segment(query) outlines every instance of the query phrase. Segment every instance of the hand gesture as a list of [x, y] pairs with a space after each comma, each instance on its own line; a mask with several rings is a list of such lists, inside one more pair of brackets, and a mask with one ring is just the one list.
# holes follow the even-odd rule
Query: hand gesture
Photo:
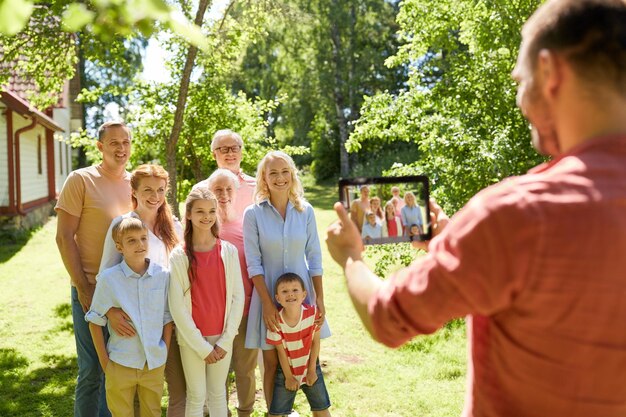
[[108, 356], [105, 358], [103, 358], [99, 360], [101, 367], [103, 372], [105, 372], [107, 367], [110, 360]]
[[279, 331], [279, 313], [274, 303], [268, 302], [270, 303], [264, 303], [262, 306], [263, 319], [267, 329], [271, 330], [275, 332]]
[[210, 352], [204, 360], [206, 364], [215, 364], [219, 360], [216, 352], [215, 349], [214, 350]]
[[225, 358], [227, 352], [219, 346], [215, 344], [213, 351], [205, 358], [205, 362], [208, 364], [212, 364], [216, 363]]
[[[450, 220], [449, 218], [443, 210], [437, 203], [434, 199], [430, 198], [429, 205], [430, 219], [432, 231], [432, 236], [433, 238], [442, 232], [443, 230], [448, 224]], [[417, 249], [428, 250], [428, 245], [430, 241], [413, 241], [412, 246]]]
[[317, 311], [317, 315], [314, 322], [318, 327], [322, 326], [325, 320], [325, 308], [323, 299], [319, 298], [318, 297], [316, 301]]
[[81, 305], [84, 312], [86, 313], [89, 309], [91, 304], [95, 289], [95, 284], [87, 284], [80, 287], [76, 287], [78, 299]]
[[227, 353], [224, 349], [217, 345], [215, 345], [214, 350], [215, 353], [216, 351], [216, 356], [218, 357], [218, 361], [223, 359], [226, 357]]
[[107, 311], [106, 316], [112, 328], [118, 336], [127, 337], [131, 337], [136, 334], [135, 330], [132, 325], [130, 317], [121, 309], [116, 307], [112, 307]]
[[317, 381], [318, 377], [315, 369], [311, 370], [310, 368], [307, 372], [305, 379], [307, 385], [310, 386], [315, 385], [313, 384]]
[[299, 387], [299, 384], [297, 379], [293, 376], [289, 377], [291, 378], [286, 378], [285, 381], [285, 386], [287, 390], [292, 391], [297, 391]]
[[345, 268], [347, 262], [350, 258], [354, 260], [360, 259], [364, 248], [363, 241], [356, 225], [349, 217], [342, 203], [337, 202], [334, 207], [339, 219], [327, 229], [327, 236], [326, 240], [329, 251], [332, 257], [341, 267]]

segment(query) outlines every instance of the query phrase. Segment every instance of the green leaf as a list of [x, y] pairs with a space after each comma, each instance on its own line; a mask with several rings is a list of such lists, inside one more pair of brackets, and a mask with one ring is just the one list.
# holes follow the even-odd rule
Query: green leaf
[[209, 45], [208, 40], [199, 27], [188, 21], [180, 12], [171, 12], [168, 21], [170, 28], [176, 33], [195, 46], [204, 51], [208, 51]]
[[32, 13], [34, 6], [32, 1], [22, 0], [0, 0], [0, 32], [11, 37], [21, 31], [27, 23]]
[[87, 8], [84, 4], [80, 3], [71, 3], [64, 12], [62, 17], [63, 23], [70, 32], [75, 32], [81, 30], [84, 26], [93, 21], [96, 14], [92, 11]]
[[161, 14], [170, 12], [170, 8], [164, 0], [141, 0], [141, 4], [145, 7], [146, 10], [149, 10], [151, 15], [155, 17], [159, 16]]

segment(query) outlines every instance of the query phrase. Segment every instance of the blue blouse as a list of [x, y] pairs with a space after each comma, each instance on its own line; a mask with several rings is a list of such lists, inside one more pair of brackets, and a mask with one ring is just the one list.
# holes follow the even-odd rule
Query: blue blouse
[[[304, 302], [308, 304], [315, 304], [316, 298], [312, 280], [312, 276], [321, 276], [323, 272], [320, 243], [313, 208], [309, 203], [303, 203], [304, 210], [300, 213], [289, 201], [284, 220], [268, 199], [258, 204], [251, 205], [245, 210], [243, 223], [244, 247], [249, 277], [263, 275], [268, 290], [273, 300], [276, 279], [286, 272], [296, 273], [304, 280], [307, 296]], [[255, 287], [251, 300], [245, 346], [250, 348], [274, 349], [266, 341], [267, 330], [263, 321], [261, 300]], [[319, 334], [322, 338], [330, 336], [330, 330], [326, 321]]]
[[416, 224], [420, 226], [423, 226], [422, 212], [419, 206], [410, 207], [405, 205], [401, 210], [401, 215], [403, 226], [409, 229], [411, 225]]

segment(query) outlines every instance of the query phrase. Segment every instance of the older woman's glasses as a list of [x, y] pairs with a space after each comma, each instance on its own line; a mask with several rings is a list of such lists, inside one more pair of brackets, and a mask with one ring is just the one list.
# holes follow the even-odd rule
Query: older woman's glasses
[[226, 146], [215, 148], [222, 154], [227, 154], [230, 152], [234, 153], [238, 153], [241, 151], [242, 147], [243, 146], [237, 145], [233, 146]]

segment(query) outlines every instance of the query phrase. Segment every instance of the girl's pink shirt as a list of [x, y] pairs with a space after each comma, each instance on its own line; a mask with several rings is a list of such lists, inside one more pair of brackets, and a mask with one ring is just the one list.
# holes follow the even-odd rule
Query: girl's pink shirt
[[226, 304], [226, 291], [225, 272], [221, 257], [221, 243], [219, 238], [213, 249], [206, 252], [193, 252], [196, 259], [196, 265], [193, 266], [196, 277], [192, 284], [191, 292], [192, 308], [192, 317], [197, 327], [203, 336], [210, 336], [221, 335], [224, 329], [224, 323]]

